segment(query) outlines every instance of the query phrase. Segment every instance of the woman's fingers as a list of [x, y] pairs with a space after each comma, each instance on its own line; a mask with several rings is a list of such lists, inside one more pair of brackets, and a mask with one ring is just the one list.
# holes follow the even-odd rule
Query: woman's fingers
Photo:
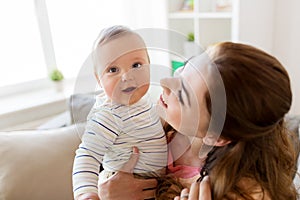
[[133, 147], [133, 152], [130, 157], [129, 159], [123, 166], [120, 170], [121, 171], [129, 173], [132, 173], [138, 161], [139, 157], [139, 151], [137, 147]]
[[97, 194], [95, 193], [86, 193], [82, 194], [75, 198], [77, 200], [99, 200], [99, 198]]
[[138, 160], [139, 156], [138, 147], [133, 147], [133, 152], [126, 164], [120, 170], [110, 177], [104, 182], [99, 185], [98, 191], [100, 199], [119, 200], [119, 199], [126, 200], [131, 200], [135, 199], [140, 200], [153, 198], [155, 195], [155, 189], [151, 189], [156, 187], [157, 183], [156, 179], [143, 179], [135, 178], [132, 173], [135, 166]]
[[211, 195], [211, 190], [210, 185], [209, 178], [207, 175], [200, 183], [196, 182], [191, 185], [190, 191], [186, 188], [181, 191], [180, 197], [178, 196], [175, 197], [174, 200], [212, 200]]
[[189, 196], [189, 190], [186, 188], [182, 190], [180, 196], [180, 200], [189, 200], [190, 199]]
[[177, 196], [173, 199], [176, 200], [190, 200], [189, 195], [189, 190], [186, 188], [185, 188], [181, 191], [180, 196]]
[[157, 190], [153, 189], [150, 189], [152, 190], [144, 190], [142, 193], [142, 199], [150, 199], [155, 197], [155, 191]]
[[199, 183], [195, 182], [191, 185], [189, 197], [189, 200], [198, 200], [198, 199], [202, 200], [203, 199], [199, 198]]
[[201, 180], [200, 187], [199, 200], [209, 200], [213, 199], [211, 197], [211, 190], [210, 186], [209, 177], [207, 176], [206, 175], [202, 181]]
[[155, 191], [150, 189], [148, 190], [143, 190], [146, 188], [153, 188], [157, 185], [156, 180], [148, 179], [147, 180], [143, 179], [134, 178], [133, 174], [122, 172], [117, 172], [106, 181], [100, 184], [98, 190], [100, 198], [100, 199], [119, 200], [119, 199], [126, 200], [131, 200], [135, 199], [140, 200], [153, 198], [154, 196]]
[[138, 180], [140, 186], [142, 189], [149, 188], [155, 188], [157, 185], [157, 180], [153, 178], [154, 179], [137, 179], [137, 182]]

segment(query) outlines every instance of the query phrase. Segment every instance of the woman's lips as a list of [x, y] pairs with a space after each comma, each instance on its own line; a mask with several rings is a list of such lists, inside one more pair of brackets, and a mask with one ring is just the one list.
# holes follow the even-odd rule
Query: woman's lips
[[160, 101], [162, 105], [166, 108], [169, 106], [165, 103], [165, 102], [161, 93], [160, 97]]

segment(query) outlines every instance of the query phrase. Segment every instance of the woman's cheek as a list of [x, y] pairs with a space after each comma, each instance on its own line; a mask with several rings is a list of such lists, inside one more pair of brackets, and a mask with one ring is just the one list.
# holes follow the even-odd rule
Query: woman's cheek
[[[180, 109], [168, 109], [170, 111], [167, 113], [167, 117], [166, 121], [170, 124], [173, 125], [171, 126], [177, 130], [180, 130], [181, 123], [182, 119], [182, 117]], [[177, 108], [180, 106], [178, 104], [178, 107]]]

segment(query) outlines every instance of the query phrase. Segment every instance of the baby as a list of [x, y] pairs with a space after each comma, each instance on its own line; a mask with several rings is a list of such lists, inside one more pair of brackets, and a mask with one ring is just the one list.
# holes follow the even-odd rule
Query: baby
[[[89, 115], [85, 131], [82, 138], [82, 142], [76, 152], [73, 169], [73, 190], [75, 199], [85, 199], [90, 194], [97, 195], [98, 191], [98, 181], [103, 182], [121, 168], [131, 155], [133, 146], [138, 147], [140, 156], [137, 164], [134, 170], [135, 174], [143, 176], [159, 176], [165, 173], [165, 167], [167, 164], [167, 145], [165, 136], [160, 119], [156, 112], [155, 108], [146, 94], [149, 88], [150, 82], [150, 63], [148, 53], [144, 41], [138, 34], [123, 26], [113, 26], [102, 31], [93, 51], [93, 58], [95, 65], [95, 73], [98, 83], [104, 89], [105, 97], [97, 97], [96, 102]], [[101, 164], [104, 170], [99, 173]]]

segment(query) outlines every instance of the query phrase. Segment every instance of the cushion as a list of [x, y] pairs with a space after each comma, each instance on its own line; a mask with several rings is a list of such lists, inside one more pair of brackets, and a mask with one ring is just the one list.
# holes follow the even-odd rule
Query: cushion
[[71, 95], [69, 102], [69, 107], [71, 122], [73, 124], [85, 122], [90, 111], [94, 104], [96, 100], [95, 99], [96, 94], [94, 93], [88, 93], [84, 94], [75, 94]]
[[[99, 96], [98, 101], [103, 100], [104, 100], [105, 95], [104, 90], [100, 88], [100, 89], [94, 92], [88, 93], [78, 93], [71, 95], [70, 99], [69, 100], [69, 106], [70, 118], [71, 124], [81, 123], [86, 122], [88, 114], [95, 103], [96, 101], [96, 96]], [[155, 104], [159, 98], [160, 95], [163, 89], [159, 86], [151, 85], [148, 91], [147, 95], [149, 95], [150, 100]]]
[[26, 200], [52, 200], [56, 199], [63, 200], [69, 200], [73, 199], [72, 188], [72, 171], [73, 159], [75, 155], [75, 151], [80, 143], [80, 138], [84, 129], [84, 125], [80, 124], [62, 128], [50, 130], [17, 131], [9, 132], [0, 132], [0, 140], [1, 144], [0, 149], [0, 199], [11, 200], [21, 199]]

